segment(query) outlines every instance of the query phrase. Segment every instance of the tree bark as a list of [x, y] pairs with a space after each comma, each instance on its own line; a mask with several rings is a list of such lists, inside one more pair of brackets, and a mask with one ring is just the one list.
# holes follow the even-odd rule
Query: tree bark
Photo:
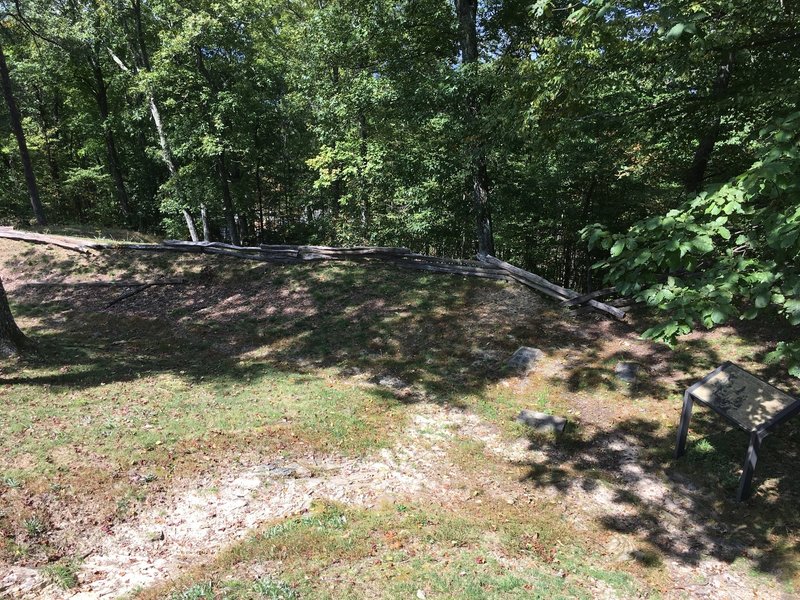
[[17, 141], [29, 196], [34, 215], [39, 225], [47, 225], [47, 220], [40, 200], [38, 188], [27, 145], [19, 111], [14, 97], [8, 68], [0, 41], [0, 82], [5, 100], [9, 111], [11, 126]]
[[371, 224], [371, 213], [370, 192], [366, 177], [368, 145], [367, 122], [366, 116], [362, 110], [359, 110], [358, 115], [359, 147], [359, 164], [358, 168], [360, 193], [362, 197], [362, 213], [361, 217], [363, 230], [364, 240], [369, 239]]
[[[475, 217], [478, 246], [478, 255], [494, 255], [494, 248], [486, 155], [482, 140], [478, 136], [478, 118], [480, 110], [480, 101], [476, 90], [468, 90], [467, 105], [467, 121], [471, 130], [471, 137], [477, 141], [471, 143], [470, 151], [471, 157], [472, 206]], [[477, 24], [478, 0], [454, 0], [461, 32], [461, 53], [462, 65], [476, 64], [479, 59]]]
[[203, 237], [205, 242], [210, 242], [211, 240], [210, 230], [208, 225], [207, 212], [205, 204], [201, 204], [201, 218], [203, 233]]
[[53, 141], [50, 136], [51, 123], [48, 117], [47, 110], [41, 89], [37, 87], [35, 91], [44, 140], [45, 151], [51, 178], [53, 182], [56, 197], [59, 202], [63, 195], [61, 187], [61, 182], [60, 169], [54, 153], [53, 145]]
[[186, 222], [190, 235], [192, 241], [195, 242], [199, 241], [199, 239], [194, 220], [191, 214], [186, 209], [182, 209], [182, 213]]
[[107, 92], [107, 88], [98, 57], [95, 53], [90, 53], [88, 58], [95, 81], [95, 88], [94, 93], [101, 119], [109, 170], [114, 182], [117, 201], [126, 220], [131, 217], [129, 197], [125, 184], [115, 140], [110, 121], [110, 113]]
[[240, 238], [233, 205], [228, 178], [227, 168], [224, 151], [223, 151], [215, 157], [216, 167], [222, 190], [223, 202], [227, 225], [230, 231], [231, 240], [234, 245], [240, 245]]
[[16, 324], [8, 302], [7, 296], [1, 279], [0, 282], [0, 355], [6, 357], [16, 355], [28, 348], [30, 344], [28, 340]]
[[[706, 171], [720, 132], [721, 116], [717, 113], [712, 123], [698, 142], [691, 164], [686, 174], [684, 181], [685, 190], [690, 193], [696, 194], [701, 191], [704, 183]], [[719, 69], [713, 85], [710, 97], [713, 102], [717, 102], [722, 97], [729, 86], [734, 64], [734, 55], [731, 51]]]

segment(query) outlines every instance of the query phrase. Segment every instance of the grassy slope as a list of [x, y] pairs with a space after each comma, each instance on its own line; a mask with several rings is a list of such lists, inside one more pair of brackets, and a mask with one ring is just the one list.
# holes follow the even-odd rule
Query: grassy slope
[[[57, 521], [77, 516], [110, 526], [166, 493], [171, 481], [246, 457], [333, 451], [360, 456], [391, 443], [402, 431], [412, 403], [420, 399], [467, 408], [500, 426], [510, 438], [520, 433], [509, 419], [523, 406], [569, 415], [579, 426], [562, 442], [567, 450], [591, 447], [608, 431], [625, 431], [646, 444], [651, 468], [663, 469], [669, 460], [681, 389], [716, 362], [732, 357], [756, 369], [767, 342], [750, 332], [729, 329], [688, 340], [675, 355], [639, 342], [622, 328], [589, 318], [576, 322], [521, 288], [502, 284], [355, 265], [272, 266], [205, 257], [111, 253], [88, 259], [58, 250], [0, 241], [0, 267], [21, 325], [42, 347], [38, 358], [4, 364], [0, 370], [0, 473], [4, 478], [0, 525], [3, 559], [26, 564], [68, 564], [76, 547], [69, 535], [47, 533]], [[633, 589], [657, 591], [663, 584], [660, 563], [669, 553], [645, 563], [605, 564], [594, 552], [606, 534], [598, 523], [579, 535], [561, 528], [558, 505], [537, 507], [537, 516], [513, 506], [460, 507], [461, 514], [413, 505], [365, 512], [325, 505], [319, 515], [268, 528], [228, 552], [195, 576], [169, 588], [196, 597], [207, 588], [236, 597], [267, 595], [284, 583], [252, 576], [252, 564], [279, 564], [289, 590], [333, 597], [370, 595], [377, 590], [404, 597], [420, 589], [453, 597], [526, 595], [590, 596], [603, 581], [624, 596]], [[699, 413], [683, 475], [717, 491], [716, 508], [728, 522], [741, 523], [749, 536], [754, 568], [793, 579], [796, 511], [786, 499], [797, 492], [784, 456], [796, 457], [796, 427], [770, 440], [759, 473], [764, 483], [753, 508], [741, 509], [726, 502], [735, 485], [742, 440], [724, 431], [713, 417]], [[190, 285], [156, 287], [106, 309], [120, 289], [29, 286], [30, 280], [150, 279], [165, 275], [184, 275]], [[546, 369], [510, 386], [496, 366], [520, 345], [539, 346], [558, 369]], [[632, 389], [614, 379], [613, 368], [619, 359], [641, 360], [654, 374]], [[399, 393], [389, 387], [364, 385], [389, 376], [400, 378], [409, 386]], [[580, 463], [558, 464], [559, 477], [587, 473]], [[513, 476], [544, 486], [554, 481], [521, 470]], [[592, 476], [613, 481], [613, 469], [592, 468]], [[461, 462], [474, 468], [474, 453], [467, 452]]]

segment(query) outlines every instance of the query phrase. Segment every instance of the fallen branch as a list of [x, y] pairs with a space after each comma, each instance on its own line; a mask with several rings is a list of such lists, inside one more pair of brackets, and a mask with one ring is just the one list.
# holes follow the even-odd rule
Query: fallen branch
[[29, 242], [33, 243], [51, 245], [85, 254], [89, 253], [91, 249], [101, 247], [101, 245], [95, 243], [73, 238], [69, 238], [16, 230], [11, 227], [0, 227], [0, 238]]
[[[489, 255], [480, 258], [482, 261], [505, 270], [513, 276], [517, 281], [562, 301], [579, 298], [581, 294], [548, 281], [542, 277], [519, 268]], [[593, 299], [588, 299], [586, 304], [597, 310], [607, 313], [620, 320], [625, 319], [625, 312], [617, 308], [608, 305]]]
[[58, 286], [69, 287], [128, 287], [147, 286], [170, 285], [179, 285], [189, 283], [184, 279], [168, 279], [148, 282], [136, 281], [103, 281], [71, 282], [61, 281], [57, 282], [39, 281], [28, 282], [24, 285], [32, 286], [50, 286], [54, 287]]
[[119, 296], [104, 306], [104, 310], [109, 308], [117, 303], [143, 291], [157, 284], [153, 283], [140, 286], [135, 289], [125, 293]]
[[612, 287], [591, 292], [563, 301], [562, 305], [567, 307], [572, 306], [580, 305], [591, 300], [611, 295], [616, 293], [616, 289]]

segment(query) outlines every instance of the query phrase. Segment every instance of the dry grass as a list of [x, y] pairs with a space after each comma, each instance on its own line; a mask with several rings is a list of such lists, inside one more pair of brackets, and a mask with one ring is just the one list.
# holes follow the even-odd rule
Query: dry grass
[[[730, 503], [744, 441], [708, 414], [698, 413], [687, 460], [675, 465], [670, 459], [682, 388], [714, 365], [730, 358], [786, 386], [779, 370], [765, 370], [760, 361], [773, 340], [760, 329], [726, 329], [692, 336], [674, 352], [642, 342], [629, 327], [588, 316], [576, 320], [522, 288], [492, 282], [403, 272], [385, 266], [352, 264], [277, 266], [202, 256], [116, 252], [84, 257], [53, 249], [0, 240], [0, 269], [21, 326], [39, 345], [40, 355], [0, 366], [0, 445], [2, 561], [38, 566], [80, 555], [85, 532], [109, 530], [142, 510], [155, 507], [181, 482], [266, 457], [332, 452], [359, 457], [396, 442], [417, 402], [464, 408], [497, 428], [502, 439], [512, 440], [522, 432], [510, 419], [523, 407], [568, 415], [571, 430], [560, 441], [533, 439], [550, 460], [547, 467], [499, 461], [474, 441], [462, 440], [449, 454], [479, 493], [499, 480], [540, 498], [534, 518], [527, 507], [497, 502], [457, 504], [452, 515], [427, 506], [394, 506], [378, 512], [325, 507], [321, 513], [345, 516], [345, 528], [300, 521], [271, 539], [260, 534], [223, 554], [209, 569], [169, 585], [168, 594], [208, 583], [214, 593], [230, 588], [233, 597], [256, 597], [255, 582], [270, 572], [301, 594], [364, 597], [379, 589], [406, 596], [420, 590], [457, 597], [526, 594], [537, 588], [559, 595], [591, 596], [608, 585], [620, 594], [669, 588], [664, 562], [695, 560], [660, 542], [658, 519], [639, 498], [620, 498], [619, 503], [641, 508], [637, 534], [648, 540], [642, 560], [623, 565], [609, 563], [598, 554], [618, 525], [598, 518], [579, 533], [560, 525], [559, 498], [576, 493], [570, 482], [588, 480], [616, 486], [620, 456], [609, 449], [610, 441], [627, 435], [644, 449], [640, 458], [645, 470], [700, 489], [692, 509], [703, 536], [721, 538], [716, 558], [761, 572], [788, 586], [796, 579], [797, 485], [792, 474], [799, 432], [792, 424], [767, 441], [755, 499], [743, 507]], [[123, 289], [33, 286], [29, 282], [143, 279], [186, 277], [187, 285], [155, 287], [105, 309]], [[520, 380], [503, 371], [503, 361], [520, 345], [539, 347], [547, 357], [531, 376]], [[619, 359], [642, 362], [646, 375], [633, 387], [620, 382], [612, 373]], [[24, 526], [36, 517], [45, 530], [35, 535]]]

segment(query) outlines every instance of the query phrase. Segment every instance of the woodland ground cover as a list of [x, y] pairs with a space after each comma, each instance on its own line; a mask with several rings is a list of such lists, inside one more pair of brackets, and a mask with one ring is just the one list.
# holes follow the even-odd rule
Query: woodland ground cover
[[[670, 456], [683, 386], [723, 360], [732, 359], [786, 386], [781, 370], [765, 370], [760, 361], [777, 332], [753, 326], [692, 335], [674, 351], [639, 340], [633, 328], [588, 316], [576, 318], [516, 285], [406, 272], [378, 264], [268, 265], [210, 257], [101, 253], [92, 257], [5, 241], [0, 244], [4, 274], [21, 326], [40, 343], [41, 355], [2, 366], [2, 559], [9, 567], [38, 569], [47, 593], [56, 597], [114, 580], [126, 567], [97, 567], [99, 558], [128, 542], [124, 532], [162, 533], [162, 538], [137, 542], [136, 552], [168, 561], [157, 576], [128, 590], [143, 597], [398, 597], [422, 593], [430, 597], [587, 597], [609, 595], [791, 594], [797, 581], [795, 482], [791, 476], [799, 432], [792, 423], [770, 438], [759, 471], [756, 498], [743, 506], [731, 502], [745, 441], [707, 412], [697, 412], [687, 459], [675, 464]], [[30, 284], [39, 281], [157, 278], [184, 276], [186, 285], [156, 287], [106, 308], [122, 290]], [[511, 418], [523, 407], [566, 415], [572, 424], [562, 439], [528, 435]], [[300, 463], [311, 473], [299, 478], [268, 477], [245, 493], [235, 485], [256, 467]], [[529, 377], [517, 377], [502, 370], [505, 359], [520, 345], [537, 346], [546, 354]], [[227, 505], [236, 516], [208, 543], [179, 541], [188, 522], [221, 519]], [[619, 359], [642, 362], [645, 375], [633, 387], [618, 380], [613, 373]], [[200, 508], [172, 526], [169, 518], [197, 494], [206, 505], [230, 497], [209, 517]], [[169, 555], [172, 543], [196, 555]]]

